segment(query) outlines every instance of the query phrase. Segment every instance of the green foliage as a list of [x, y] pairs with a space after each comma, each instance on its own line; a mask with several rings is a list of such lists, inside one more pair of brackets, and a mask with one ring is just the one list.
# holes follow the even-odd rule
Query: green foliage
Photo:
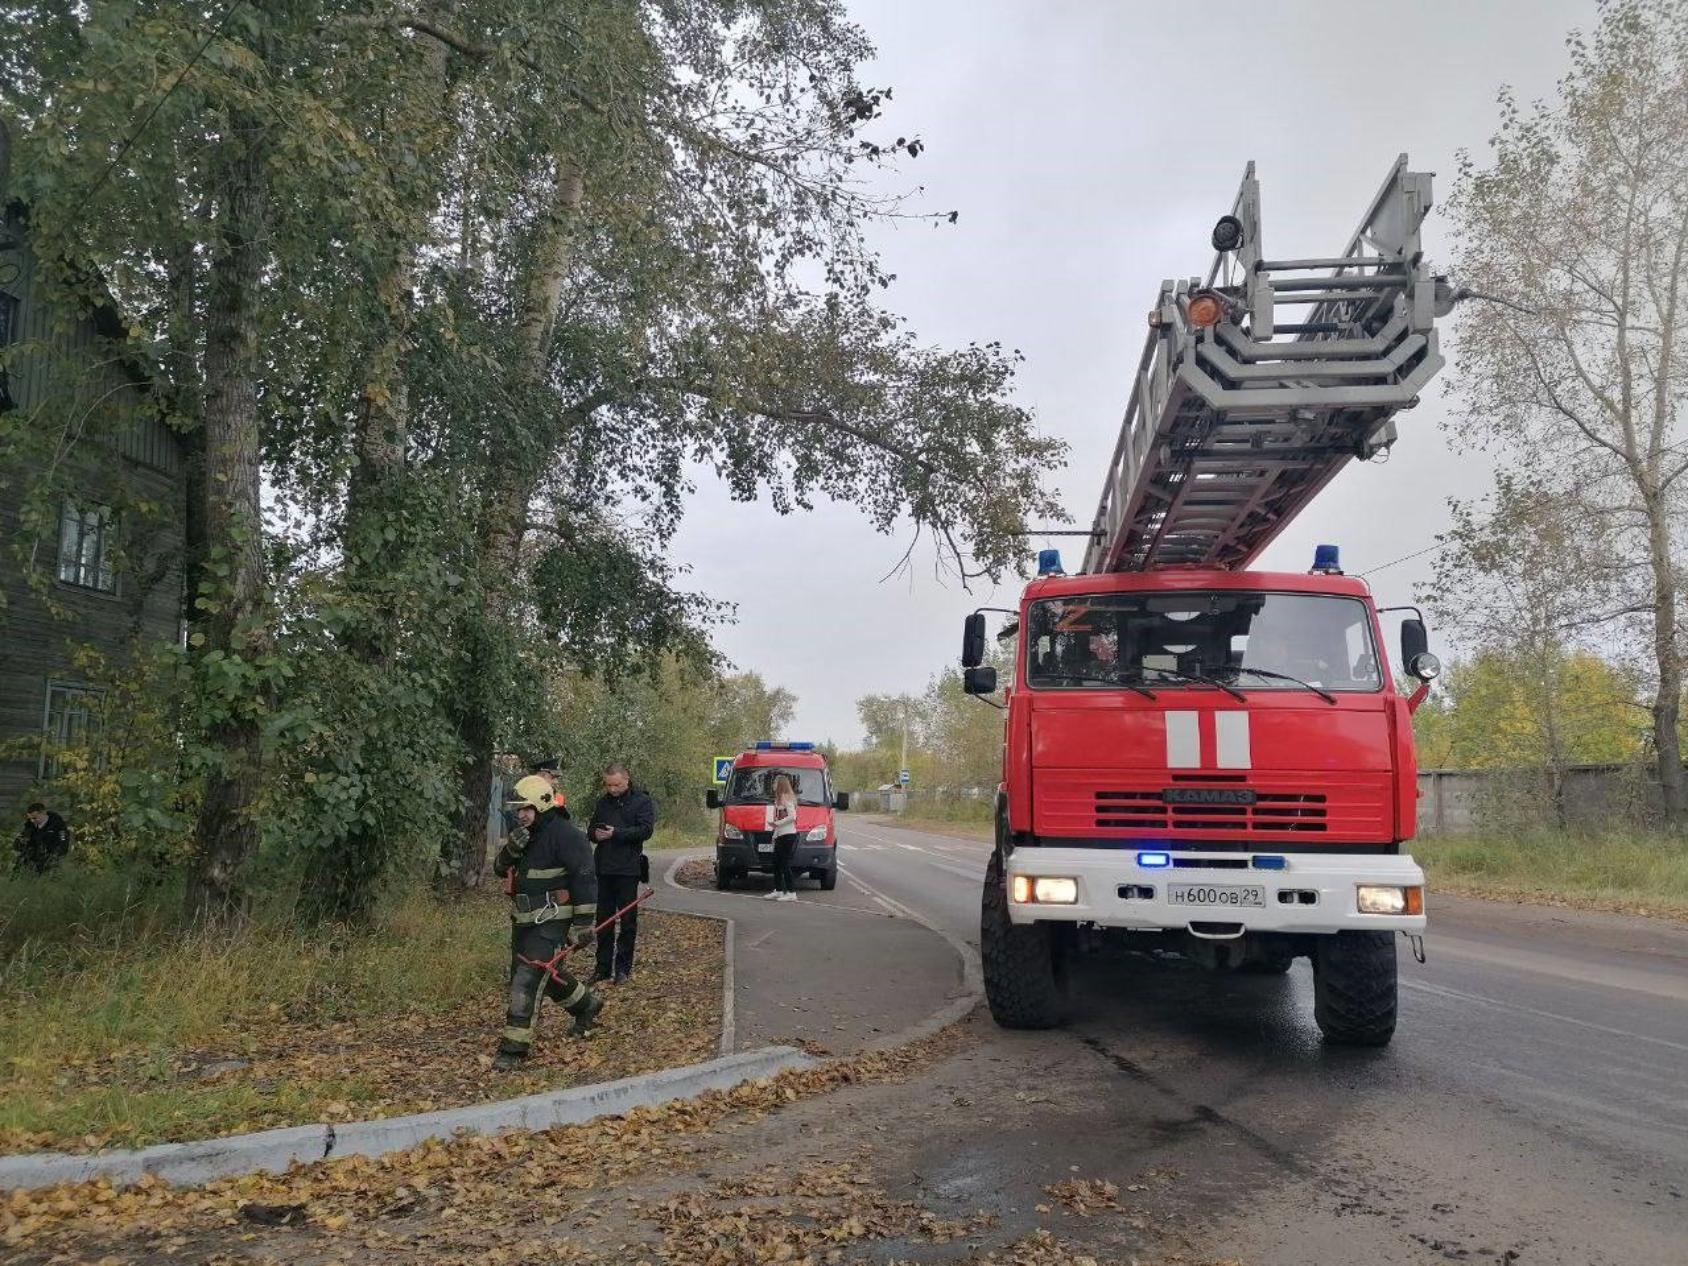
[[1419, 766], [1426, 769], [1561, 769], [1572, 764], [1627, 763], [1640, 757], [1649, 719], [1637, 700], [1640, 683], [1636, 676], [1586, 651], [1562, 652], [1545, 665], [1519, 653], [1490, 651], [1451, 665], [1436, 691], [1414, 717]]
[[794, 714], [796, 700], [786, 689], [768, 686], [757, 673], [719, 674], [706, 664], [665, 655], [644, 671], [609, 680], [576, 672], [561, 677], [554, 694], [559, 725], [555, 749], [561, 753], [568, 802], [584, 813], [599, 792], [597, 772], [613, 760], [628, 764], [635, 780], [656, 798], [660, 823], [686, 832], [705, 833], [711, 824], [704, 802], [714, 757], [735, 755], [756, 738], [782, 737]]
[[37, 789], [74, 829], [73, 857], [92, 869], [128, 868], [156, 883], [189, 854], [189, 834], [197, 806], [199, 781], [185, 765], [179, 735], [186, 690], [181, 654], [170, 648], [140, 646], [111, 659], [85, 647], [72, 656], [77, 678], [98, 693], [89, 697], [90, 721], [70, 744], [46, 743], [32, 737], [0, 745], [0, 753], [22, 760], [46, 759], [54, 776]]
[[[894, 781], [902, 758], [905, 720], [908, 727], [907, 764], [915, 793], [931, 793], [942, 787], [950, 796], [964, 788], [994, 789], [1001, 778], [1004, 713], [963, 692], [960, 673], [952, 670], [934, 674], [922, 696], [865, 695], [856, 702], [867, 742], [858, 750], [840, 752], [833, 766], [839, 786], [866, 791]], [[996, 668], [1002, 683], [1013, 681], [1013, 644], [990, 647], [985, 663]], [[976, 810], [962, 807], [957, 820], [970, 821]], [[992, 800], [985, 798], [987, 820]]]
[[[826, 495], [858, 505], [883, 532], [911, 522], [960, 573], [996, 575], [1016, 561], [1025, 519], [1060, 517], [1041, 478], [1063, 455], [1011, 398], [1018, 354], [986, 341], [955, 350], [925, 346], [878, 302], [891, 281], [866, 243], [864, 225], [904, 212], [868, 191], [858, 172], [921, 153], [919, 138], [879, 136], [889, 92], [857, 81], [872, 47], [832, 2], [773, 0], [558, 7], [547, 0], [491, 0], [471, 7], [278, 3], [222, 8], [170, 0], [78, 7], [42, 0], [11, 6], [0, 50], [18, 123], [17, 192], [29, 201], [48, 288], [73, 311], [110, 292], [155, 383], [154, 398], [209, 466], [187, 555], [196, 626], [177, 686], [184, 772], [208, 786], [199, 863], [229, 901], [256, 821], [269, 859], [301, 872], [307, 909], [332, 918], [367, 918], [384, 879], [437, 848], [469, 879], [493, 752], [552, 749], [629, 758], [665, 798], [689, 804], [713, 748], [733, 748], [764, 703], [718, 704], [708, 627], [724, 615], [661, 560], [699, 463], [783, 515]], [[273, 502], [261, 527], [243, 444], [254, 435]]]

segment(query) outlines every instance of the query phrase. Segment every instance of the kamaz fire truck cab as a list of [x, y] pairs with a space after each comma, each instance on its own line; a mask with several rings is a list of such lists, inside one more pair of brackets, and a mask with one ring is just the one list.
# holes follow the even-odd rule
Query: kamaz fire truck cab
[[[1316, 1021], [1328, 1041], [1387, 1043], [1397, 1022], [1396, 932], [1416, 938], [1425, 929], [1423, 873], [1404, 847], [1415, 831], [1417, 777], [1410, 717], [1439, 670], [1416, 612], [1402, 622], [1399, 673], [1420, 679], [1411, 698], [1398, 694], [1377, 609], [1364, 582], [1342, 575], [1336, 549], [1321, 545], [1309, 574], [1250, 571], [1249, 565], [1345, 463], [1383, 451], [1395, 440], [1394, 421], [1440, 367], [1433, 321], [1452, 305], [1445, 281], [1424, 271], [1417, 229], [1430, 204], [1429, 174], [1409, 172], [1401, 156], [1343, 253], [1324, 259], [1267, 260], [1260, 247], [1258, 192], [1251, 164], [1233, 208], [1212, 231], [1218, 255], [1206, 284], [1164, 282], [1079, 575], [1063, 575], [1057, 551], [1045, 550], [1007, 630], [1017, 649], [1005, 700], [1003, 778], [996, 807], [996, 846], [984, 884], [980, 937], [987, 997], [995, 1019], [1011, 1028], [1046, 1028], [1063, 1018], [1069, 958], [1096, 938], [1173, 951], [1213, 969], [1281, 973], [1300, 955], [1313, 961]], [[969, 694], [996, 693], [996, 670], [983, 665], [987, 619], [981, 610], [968, 617], [962, 659]], [[1281, 322], [1276, 304], [1305, 305], [1301, 320]]]
[[725, 891], [754, 871], [772, 874], [774, 861], [771, 816], [776, 778], [782, 774], [790, 778], [798, 800], [797, 820], [798, 840], [792, 862], [794, 872], [815, 878], [823, 890], [834, 890], [837, 882], [837, 838], [833, 810], [848, 810], [848, 793], [833, 793], [825, 760], [813, 742], [782, 742], [763, 740], [733, 759], [724, 787], [707, 791], [707, 806], [719, 810], [715, 863], [716, 886]]

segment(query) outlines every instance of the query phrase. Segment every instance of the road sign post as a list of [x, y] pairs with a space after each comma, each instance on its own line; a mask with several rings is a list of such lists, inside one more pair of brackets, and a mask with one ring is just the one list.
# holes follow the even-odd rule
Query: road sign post
[[905, 768], [898, 771], [898, 781], [899, 785], [906, 786], [911, 782], [911, 771]]
[[733, 761], [732, 757], [718, 757], [713, 758], [713, 782], [718, 785], [726, 782], [730, 774]]

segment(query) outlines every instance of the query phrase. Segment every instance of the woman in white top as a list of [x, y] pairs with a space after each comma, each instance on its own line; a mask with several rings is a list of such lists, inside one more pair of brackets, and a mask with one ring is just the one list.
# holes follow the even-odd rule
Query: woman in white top
[[774, 779], [772, 813], [772, 825], [775, 886], [767, 898], [785, 901], [796, 901], [795, 880], [791, 865], [797, 842], [797, 795], [789, 775], [781, 773]]

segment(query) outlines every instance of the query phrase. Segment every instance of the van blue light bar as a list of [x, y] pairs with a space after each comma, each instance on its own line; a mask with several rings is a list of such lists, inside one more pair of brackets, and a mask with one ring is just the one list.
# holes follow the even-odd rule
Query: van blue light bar
[[1253, 868], [1265, 870], [1282, 870], [1286, 869], [1287, 862], [1285, 857], [1273, 855], [1257, 855], [1252, 857], [1251, 863]]
[[760, 740], [754, 744], [755, 750], [763, 751], [776, 750], [807, 751], [815, 750], [816, 744], [812, 741], [782, 741]]
[[1151, 869], [1166, 868], [1171, 865], [1171, 858], [1169, 853], [1163, 852], [1139, 852], [1136, 857], [1137, 865], [1141, 868]]

